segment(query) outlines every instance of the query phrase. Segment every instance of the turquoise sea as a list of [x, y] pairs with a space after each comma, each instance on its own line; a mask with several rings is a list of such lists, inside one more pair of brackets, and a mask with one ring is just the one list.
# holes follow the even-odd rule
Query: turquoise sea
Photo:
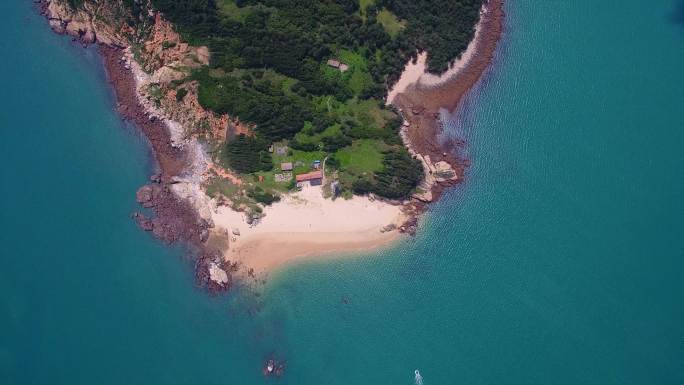
[[[271, 276], [259, 297], [240, 290], [216, 299], [194, 287], [191, 263], [180, 248], [165, 247], [138, 229], [128, 215], [137, 208], [133, 194], [153, 170], [146, 143], [135, 128], [123, 124], [113, 110], [113, 98], [95, 50], [85, 50], [50, 31], [29, 0], [1, 1], [2, 13], [0, 123], [0, 384], [242, 384], [345, 385], [414, 384], [414, 369], [421, 370], [424, 385], [467, 384], [684, 384], [684, 77], [684, 3], [673, 0], [572, 1], [508, 0], [506, 32], [493, 67], [463, 106], [461, 117], [448, 123], [448, 134], [466, 139], [466, 151], [472, 163], [464, 182], [431, 208], [417, 237], [386, 251], [362, 257], [296, 266]], [[259, 367], [271, 354], [288, 361], [285, 378], [265, 380]]]

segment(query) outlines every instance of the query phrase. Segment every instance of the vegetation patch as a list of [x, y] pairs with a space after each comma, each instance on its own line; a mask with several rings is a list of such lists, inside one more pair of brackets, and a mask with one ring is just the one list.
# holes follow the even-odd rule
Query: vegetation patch
[[210, 179], [206, 186], [205, 190], [208, 196], [213, 198], [222, 195], [228, 198], [232, 198], [240, 192], [240, 188], [227, 179], [218, 177], [215, 177]]
[[236, 2], [236, 0], [217, 0], [217, 5], [220, 12], [221, 16], [229, 20], [235, 21], [244, 22], [245, 18], [253, 11], [253, 7], [239, 7]]
[[[361, 194], [370, 192], [390, 198], [407, 198], [415, 189], [422, 176], [422, 166], [406, 152], [399, 136], [401, 117], [384, 106], [385, 86], [396, 81], [408, 60], [420, 50], [429, 50], [428, 66], [431, 71], [443, 71], [465, 48], [472, 37], [482, 0], [183, 0], [152, 0], [153, 5], [172, 21], [186, 40], [195, 45], [207, 45], [212, 53], [210, 66], [193, 72], [186, 80], [198, 82], [198, 101], [204, 108], [236, 118], [250, 126], [253, 133], [235, 137], [220, 145], [218, 162], [243, 175], [250, 199], [266, 204], [273, 203], [278, 193], [294, 187], [293, 176], [318, 168], [326, 157], [345, 190]], [[182, 87], [176, 93], [180, 101], [184, 96]], [[282, 170], [284, 164], [291, 164], [291, 170]]]
[[479, 20], [479, 13], [484, 0], [384, 0], [384, 6], [400, 19], [407, 21], [405, 30], [402, 34], [405, 39], [413, 42], [418, 49], [428, 51], [427, 65], [430, 72], [440, 73], [448, 69], [450, 63], [460, 56], [474, 36], [474, 28]]
[[67, 2], [72, 9], [75, 9], [83, 5], [84, 1], [85, 0], [67, 0]]
[[264, 141], [257, 138], [241, 134], [233, 140], [226, 143], [220, 153], [221, 159], [225, 165], [240, 173], [252, 173], [260, 171], [268, 171], [272, 169], [273, 165], [271, 155], [266, 149], [267, 145]]
[[385, 30], [390, 36], [395, 37], [399, 34], [399, 32], [405, 28], [405, 22], [400, 20], [391, 12], [384, 7], [378, 14], [377, 19], [379, 23], [383, 26]]
[[354, 175], [370, 175], [382, 170], [383, 166], [383, 151], [388, 147], [383, 141], [367, 139], [355, 140], [351, 145], [340, 150], [335, 154], [335, 158], [339, 164], [340, 170], [348, 172]]
[[176, 100], [178, 101], [182, 101], [187, 94], [188, 93], [187, 89], [183, 88], [181, 88], [177, 90], [176, 95]]
[[368, 7], [375, 4], [377, 0], [359, 0], [359, 11], [362, 17], [365, 19], [366, 14], [367, 10]]

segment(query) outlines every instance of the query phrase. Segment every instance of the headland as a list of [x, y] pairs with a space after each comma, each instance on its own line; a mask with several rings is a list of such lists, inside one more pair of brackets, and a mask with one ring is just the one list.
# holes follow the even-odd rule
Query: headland
[[410, 61], [386, 98], [404, 120], [399, 133], [409, 153], [423, 166], [423, 179], [411, 196], [400, 199], [387, 199], [374, 194], [342, 196], [335, 194], [334, 174], [326, 174], [325, 158], [316, 181], [303, 180], [299, 187], [266, 204], [254, 205], [242, 200], [245, 192], [235, 193], [242, 183], [251, 183], [242, 175], [217, 163], [207, 138], [233, 138], [241, 134], [249, 136], [254, 126], [230, 115], [213, 113], [201, 104], [198, 81], [191, 81], [178, 88], [177, 84], [190, 73], [209, 65], [210, 55], [208, 47], [187, 45], [161, 13], [150, 10], [144, 38], [132, 43], [131, 37], [140, 33], [124, 23], [115, 22], [119, 8], [96, 6], [74, 10], [63, 0], [43, 0], [41, 8], [55, 32], [68, 34], [84, 44], [99, 44], [109, 78], [117, 96], [117, 109], [123, 118], [132, 122], [141, 129], [149, 141], [158, 169], [136, 195], [141, 205], [155, 212], [150, 219], [142, 213], [132, 214], [142, 228], [169, 243], [180, 241], [190, 246], [197, 256], [196, 273], [198, 283], [213, 292], [227, 290], [237, 277], [260, 276], [293, 262], [315, 257], [359, 252], [387, 246], [416, 230], [418, 219], [428, 203], [437, 200], [442, 190], [461, 181], [467, 160], [457, 157], [454, 143], [440, 140], [440, 109], [454, 110], [462, 98], [480, 78], [492, 60], [503, 22], [503, 0], [485, 0], [473, 40], [459, 59], [441, 76], [429, 74], [426, 69], [426, 52], [419, 53], [414, 63]]

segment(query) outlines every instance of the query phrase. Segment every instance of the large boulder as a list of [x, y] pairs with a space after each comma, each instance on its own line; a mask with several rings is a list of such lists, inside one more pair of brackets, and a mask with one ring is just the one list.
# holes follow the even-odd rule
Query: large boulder
[[149, 208], [156, 206], [156, 199], [160, 192], [160, 188], [158, 184], [152, 185], [147, 184], [141, 187], [136, 193], [136, 201], [144, 207]]

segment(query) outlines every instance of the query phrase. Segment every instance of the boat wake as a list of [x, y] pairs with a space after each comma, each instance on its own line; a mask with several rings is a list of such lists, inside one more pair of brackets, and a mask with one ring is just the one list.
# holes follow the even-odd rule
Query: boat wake
[[419, 370], [416, 369], [415, 372], [415, 385], [423, 385], [422, 377], [419, 371]]

